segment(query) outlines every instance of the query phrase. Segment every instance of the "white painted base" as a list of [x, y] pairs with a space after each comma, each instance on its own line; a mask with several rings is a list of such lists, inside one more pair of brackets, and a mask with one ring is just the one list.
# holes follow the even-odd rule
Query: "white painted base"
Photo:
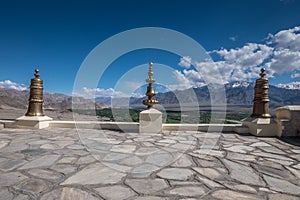
[[249, 128], [245, 126], [236, 126], [233, 128], [233, 132], [235, 132], [241, 134], [248, 134], [249, 132]]
[[245, 126], [249, 128], [249, 131], [252, 135], [266, 137], [271, 137], [278, 136], [279, 131], [278, 130], [278, 125], [274, 119], [268, 118], [252, 118], [250, 117], [243, 120], [242, 121], [243, 126]]
[[153, 108], [150, 108], [150, 109], [140, 112], [139, 119], [139, 124], [140, 124], [139, 128], [139, 132], [142, 133], [161, 133], [162, 131], [162, 113], [159, 111]]
[[40, 129], [49, 127], [49, 122], [53, 119], [47, 116], [23, 116], [18, 118], [17, 117], [16, 122], [11, 125], [15, 128], [33, 128]]

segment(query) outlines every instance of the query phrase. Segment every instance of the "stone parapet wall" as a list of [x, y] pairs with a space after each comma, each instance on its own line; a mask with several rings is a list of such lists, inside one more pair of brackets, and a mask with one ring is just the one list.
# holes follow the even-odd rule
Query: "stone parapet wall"
[[285, 106], [277, 109], [276, 108], [276, 113], [277, 121], [280, 127], [281, 132], [279, 136], [300, 136], [300, 106]]

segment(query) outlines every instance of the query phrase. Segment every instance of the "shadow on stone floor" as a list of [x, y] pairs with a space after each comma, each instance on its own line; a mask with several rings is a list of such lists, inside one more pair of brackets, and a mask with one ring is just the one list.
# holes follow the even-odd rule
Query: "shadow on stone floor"
[[285, 137], [278, 139], [289, 144], [300, 147], [300, 137]]

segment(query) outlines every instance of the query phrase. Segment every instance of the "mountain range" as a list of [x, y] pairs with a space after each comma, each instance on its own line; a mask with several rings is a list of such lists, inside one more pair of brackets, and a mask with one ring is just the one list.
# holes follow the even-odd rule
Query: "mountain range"
[[[89, 99], [86, 99], [82, 97], [76, 97], [74, 98], [70, 96], [63, 94], [51, 94], [46, 92], [45, 91], [43, 95], [44, 105], [44, 109], [48, 110], [65, 111], [66, 111], [72, 108], [72, 101], [76, 101], [76, 108], [81, 109], [94, 109], [95, 107], [98, 109], [109, 107], [110, 106], [106, 104], [101, 102], [95, 102]], [[28, 104], [29, 95], [29, 91], [27, 90], [20, 91], [12, 89], [0, 88], [0, 109], [26, 109]]]
[[[154, 98], [158, 100], [161, 104], [166, 105], [191, 104], [196, 103], [201, 106], [206, 106], [211, 104], [210, 94], [215, 95], [221, 95], [225, 88], [226, 100], [227, 105], [252, 105], [254, 96], [254, 88], [255, 84], [248, 82], [237, 81], [237, 82], [228, 83], [223, 86], [206, 86], [195, 88], [189, 88], [191, 89], [173, 91], [162, 93], [158, 93]], [[300, 104], [300, 86], [299, 89], [293, 87], [293, 89], [286, 86], [281, 88], [269, 84], [269, 91], [270, 107], [278, 107], [288, 105]], [[121, 106], [128, 106], [128, 99], [124, 98], [112, 98], [107, 97], [101, 98], [101, 97], [96, 99], [96, 102], [102, 102], [107, 104], [111, 104]], [[129, 105], [134, 106], [142, 105], [141, 103], [146, 97], [141, 98], [137, 98], [131, 97], [129, 101]], [[224, 97], [220, 96], [219, 102], [220, 104], [224, 103]], [[215, 97], [216, 103], [218, 103], [218, 97]]]
[[[120, 107], [127, 106], [138, 107], [142, 106], [141, 101], [147, 98], [138, 98], [134, 97], [128, 98], [119, 98], [99, 97], [94, 100], [86, 99], [82, 97], [73, 97], [62, 94], [51, 94], [44, 91], [44, 108], [50, 110], [55, 110], [64, 111], [72, 108], [72, 100], [76, 102], [76, 109], [99, 109], [106, 108], [112, 105]], [[175, 106], [179, 104], [196, 104], [202, 106], [206, 106], [211, 104], [210, 95], [217, 95], [221, 94], [222, 87], [216, 86], [202, 86], [204, 87], [192, 88], [184, 90], [171, 91], [163, 93], [158, 93], [155, 97], [163, 106]], [[246, 82], [233, 82], [224, 85], [227, 104], [230, 105], [253, 105], [254, 87], [254, 83]], [[283, 87], [269, 86], [269, 92], [270, 106], [274, 108], [286, 105], [300, 104], [300, 86], [298, 90], [294, 84], [293, 88], [285, 86]], [[13, 108], [26, 109], [28, 104], [29, 91], [19, 91], [12, 89], [8, 89], [0, 88], [0, 109]], [[223, 103], [221, 99], [225, 97], [220, 97], [219, 103]], [[212, 87], [214, 89], [209, 92], [209, 91]], [[218, 97], [216, 97], [217, 101], [215, 102], [218, 103]]]

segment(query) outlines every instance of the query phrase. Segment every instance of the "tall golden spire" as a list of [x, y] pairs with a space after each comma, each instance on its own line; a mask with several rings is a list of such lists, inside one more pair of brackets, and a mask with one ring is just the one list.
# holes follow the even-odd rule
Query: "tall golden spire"
[[148, 83], [146, 95], [148, 98], [148, 99], [143, 101], [143, 104], [147, 106], [148, 108], [149, 109], [153, 107], [153, 105], [158, 104], [158, 100], [152, 99], [156, 94], [154, 90], [153, 83], [156, 81], [153, 78], [153, 74], [152, 67], [153, 63], [151, 62], [149, 62], [149, 68], [148, 75], [148, 79], [146, 79], [147, 84]]

